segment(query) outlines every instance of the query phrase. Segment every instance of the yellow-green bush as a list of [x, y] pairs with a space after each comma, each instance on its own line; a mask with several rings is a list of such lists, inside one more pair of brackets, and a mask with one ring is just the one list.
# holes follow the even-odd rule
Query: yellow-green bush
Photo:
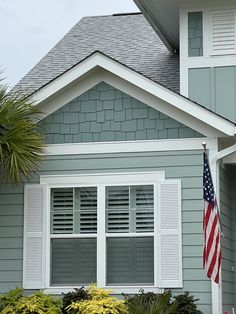
[[61, 313], [60, 308], [60, 300], [55, 300], [51, 295], [46, 295], [42, 292], [38, 292], [31, 295], [24, 295], [23, 290], [18, 288], [17, 289], [10, 291], [6, 294], [0, 297], [0, 313], [3, 314], [57, 314]]
[[68, 311], [69, 313], [82, 314], [126, 314], [128, 313], [126, 305], [125, 305], [123, 300], [120, 300], [114, 297], [110, 296], [111, 291], [99, 288], [98, 289], [95, 285], [91, 285], [88, 289], [88, 292], [90, 299], [77, 302], [72, 302], [72, 304], [68, 306]]

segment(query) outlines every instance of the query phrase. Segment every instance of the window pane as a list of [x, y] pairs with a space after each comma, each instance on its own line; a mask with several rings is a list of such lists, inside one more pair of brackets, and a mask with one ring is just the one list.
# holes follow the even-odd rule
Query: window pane
[[86, 233], [96, 233], [97, 231], [97, 188], [95, 187], [86, 187], [82, 188], [75, 188], [75, 221], [74, 232], [83, 234]]
[[152, 185], [147, 185], [149, 186], [138, 186], [134, 187], [133, 193], [135, 198], [134, 208], [136, 209], [136, 232], [150, 232], [154, 231], [154, 190]]
[[66, 234], [79, 233], [81, 234], [96, 233], [97, 229], [97, 187], [84, 187], [82, 188], [56, 188], [51, 190], [51, 233], [56, 234]]
[[130, 238], [107, 238], [107, 284], [112, 285], [140, 285], [154, 285], [154, 244], [153, 237], [138, 237]]
[[59, 189], [52, 189], [51, 192], [51, 232], [54, 234], [58, 234], [62, 233], [64, 234], [69, 233], [73, 233], [73, 188], [61, 188]]
[[137, 233], [140, 232], [153, 232], [154, 228], [154, 190], [153, 185], [142, 185], [138, 186], [112, 186], [106, 188], [106, 230], [108, 233], [131, 232]]
[[51, 284], [63, 285], [88, 284], [92, 282], [96, 282], [96, 239], [92, 238], [85, 238], [81, 239], [51, 239]]

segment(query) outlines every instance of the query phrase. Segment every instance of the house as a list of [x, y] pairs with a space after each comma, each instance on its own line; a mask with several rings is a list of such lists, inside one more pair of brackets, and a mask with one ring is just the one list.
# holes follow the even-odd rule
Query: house
[[[125, 293], [137, 293], [141, 289], [158, 292], [168, 288], [177, 294], [189, 290], [198, 300], [199, 308], [206, 314], [235, 313], [236, 278], [235, 274], [236, 250], [235, 177], [236, 147], [235, 143], [236, 101], [236, 3], [232, 0], [182, 0], [150, 1], [134, 0], [142, 13], [87, 17], [78, 22], [51, 51], [18, 83], [17, 87], [29, 92], [43, 113], [39, 124], [48, 144], [40, 168], [30, 182], [13, 189], [11, 185], [2, 184], [0, 191], [0, 291], [4, 292], [16, 286], [23, 286], [26, 290], [41, 289], [54, 294], [68, 291], [75, 287], [95, 282], [100, 286], [111, 288], [115, 294]], [[210, 281], [202, 268], [202, 249], [203, 243], [202, 220], [203, 211], [202, 190], [202, 141], [206, 142], [223, 225], [222, 249], [223, 255], [220, 286]]]

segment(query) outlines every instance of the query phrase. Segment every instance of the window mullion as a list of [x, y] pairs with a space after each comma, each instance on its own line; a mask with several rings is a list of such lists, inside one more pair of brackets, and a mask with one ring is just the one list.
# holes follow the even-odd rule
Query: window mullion
[[100, 184], [97, 188], [97, 283], [98, 287], [105, 287], [106, 285], [106, 244], [105, 225], [105, 214], [106, 216], [105, 209], [105, 186]]
[[129, 230], [131, 233], [135, 233], [136, 231], [136, 206], [135, 191], [135, 187], [129, 187], [129, 219], [130, 217], [129, 226]]
[[80, 232], [80, 190], [75, 188], [73, 190], [73, 221], [74, 225], [73, 226], [74, 234], [79, 234]]

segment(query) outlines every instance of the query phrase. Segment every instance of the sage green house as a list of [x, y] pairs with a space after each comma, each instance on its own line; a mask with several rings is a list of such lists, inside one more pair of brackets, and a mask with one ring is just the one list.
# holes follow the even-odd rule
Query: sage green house
[[[28, 290], [42, 289], [49, 293], [58, 294], [95, 282], [98, 286], [112, 289], [115, 294], [136, 293], [140, 290], [160, 292], [170, 288], [176, 295], [188, 291], [199, 299], [198, 306], [205, 314], [234, 313], [236, 290], [235, 262], [236, 196], [235, 168], [236, 76], [236, 8], [234, 1], [193, 0], [173, 1], [134, 1], [143, 13], [127, 14], [83, 18], [16, 86], [29, 93], [42, 113], [38, 123], [47, 143], [40, 168], [31, 181], [14, 188], [9, 184], [0, 184], [0, 293], [21, 286]], [[222, 261], [220, 286], [210, 281], [202, 267], [203, 241], [202, 221], [203, 213], [202, 186], [202, 141], [207, 146], [212, 174], [221, 214], [224, 235], [221, 239]]]

